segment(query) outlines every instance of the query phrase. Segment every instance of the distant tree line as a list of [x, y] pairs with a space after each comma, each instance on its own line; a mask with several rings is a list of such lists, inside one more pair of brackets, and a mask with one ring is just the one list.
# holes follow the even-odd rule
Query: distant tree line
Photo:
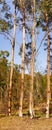
[[[0, 114], [7, 114], [8, 112], [7, 113], [8, 109], [8, 98], [9, 86], [10, 76], [10, 72], [11, 62], [10, 64], [7, 57], [9, 56], [9, 52], [7, 51], [0, 51]], [[33, 95], [34, 99], [33, 97], [34, 103], [34, 108], [38, 107], [39, 109], [39, 107], [42, 108], [42, 110], [46, 111], [45, 110], [46, 100], [46, 96], [47, 86], [46, 88], [47, 84], [47, 77], [46, 79], [47, 75], [45, 74], [43, 75], [38, 72], [36, 74], [35, 72], [34, 81], [34, 89], [33, 93], [34, 97]], [[20, 88], [21, 84], [21, 67], [18, 65], [14, 64], [13, 80], [13, 84], [11, 85], [13, 85], [12, 94], [12, 113], [16, 113], [14, 112], [18, 113], [17, 110], [18, 112], [19, 106], [20, 91], [21, 87]], [[29, 74], [25, 74], [25, 78], [24, 85], [25, 83], [24, 93], [24, 97], [23, 101], [24, 99], [23, 106], [23, 110], [24, 108], [27, 113], [28, 111], [29, 103], [29, 99], [30, 83], [30, 76]], [[52, 97], [52, 83], [51, 85], [51, 99]], [[50, 77], [51, 79], [52, 82], [52, 76]], [[42, 104], [43, 105], [43, 109], [42, 106]], [[40, 103], [40, 107], [39, 105]]]

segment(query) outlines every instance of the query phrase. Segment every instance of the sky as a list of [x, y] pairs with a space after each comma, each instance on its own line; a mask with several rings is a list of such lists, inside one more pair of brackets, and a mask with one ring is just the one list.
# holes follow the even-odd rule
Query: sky
[[[38, 71], [41, 72], [43, 74], [46, 68], [47, 62], [47, 54], [44, 50], [44, 45], [42, 42], [42, 44], [37, 54], [36, 53], [36, 58], [35, 69], [38, 73]], [[19, 32], [18, 31], [17, 38], [17, 42], [15, 46], [15, 50], [14, 63], [19, 65], [20, 63], [21, 65], [21, 57], [19, 55], [20, 46], [21, 44], [19, 43], [22, 43], [22, 34]], [[10, 41], [6, 39], [6, 37], [2, 35], [0, 35], [0, 50], [5, 50], [9, 51], [10, 55], [8, 59], [10, 63], [11, 59], [11, 54], [12, 50]], [[38, 36], [36, 44], [36, 48], [38, 49], [40, 44], [41, 38], [42, 40], [43, 34], [41, 30], [41, 34]], [[28, 72], [27, 69], [26, 71]]]
[[[47, 54], [44, 50], [44, 45], [43, 42], [37, 54], [36, 55], [36, 61], [35, 66], [35, 70], [40, 72], [43, 73], [44, 73], [45, 69], [46, 69], [47, 61]], [[17, 29], [18, 30], [16, 34], [16, 40], [17, 42], [15, 46], [15, 52], [14, 63], [17, 64], [21, 64], [21, 57], [19, 56], [19, 52], [20, 46], [22, 42], [22, 33]], [[11, 59], [11, 52], [12, 50], [10, 41], [7, 39], [5, 39], [7, 38], [2, 35], [0, 35], [0, 50], [5, 50], [9, 51], [10, 55], [8, 59], [10, 63]], [[41, 29], [37, 30], [39, 31], [39, 34], [36, 38], [36, 48], [38, 49], [41, 41], [43, 37], [44, 34], [43, 33]], [[12, 10], [13, 12], [13, 8], [11, 8]], [[10, 0], [8, 0], [8, 1], [9, 1]], [[27, 70], [27, 72], [28, 72], [28, 71]]]

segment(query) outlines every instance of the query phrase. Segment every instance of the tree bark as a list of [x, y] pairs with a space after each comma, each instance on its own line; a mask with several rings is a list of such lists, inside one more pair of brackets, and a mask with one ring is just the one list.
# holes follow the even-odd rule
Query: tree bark
[[33, 26], [31, 31], [32, 37], [32, 50], [31, 63], [31, 74], [29, 75], [31, 75], [30, 88], [30, 97], [29, 110], [30, 116], [32, 119], [35, 115], [34, 112], [34, 108], [33, 97], [33, 93], [34, 79], [34, 69], [35, 55], [36, 46], [35, 37], [35, 33], [34, 35], [36, 24], [36, 16], [35, 18], [36, 11], [35, 10], [36, 2], [37, 1], [33, 0], [34, 6], [34, 11], [33, 9], [34, 17], [34, 21]]
[[23, 101], [24, 89], [24, 66], [25, 54], [25, 13], [23, 11], [23, 41], [22, 54], [22, 67], [21, 80], [21, 87], [20, 98], [19, 111], [19, 116], [22, 117], [23, 113], [22, 111], [23, 107]]
[[47, 29], [47, 34], [48, 42], [48, 46], [47, 59], [47, 99], [46, 112], [46, 118], [49, 118], [49, 110], [50, 98], [50, 34], [48, 22], [48, 14], [46, 12], [46, 17]]
[[9, 88], [10, 86], [9, 90], [9, 94], [8, 107], [8, 114], [10, 117], [11, 113], [11, 109], [12, 97], [12, 83], [13, 75], [14, 63], [14, 54], [15, 44], [16, 32], [16, 5], [13, 6], [15, 6], [14, 9], [14, 31], [12, 43], [12, 54], [11, 65], [10, 78], [10, 84]]

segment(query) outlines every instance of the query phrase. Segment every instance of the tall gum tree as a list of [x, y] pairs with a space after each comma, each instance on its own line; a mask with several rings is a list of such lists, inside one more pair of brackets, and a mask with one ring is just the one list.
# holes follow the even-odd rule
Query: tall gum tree
[[12, 42], [12, 53], [11, 64], [10, 77], [9, 92], [8, 105], [8, 113], [9, 117], [11, 114], [11, 110], [12, 98], [12, 85], [13, 75], [14, 63], [14, 55], [15, 45], [16, 33], [16, 3], [14, 1], [14, 30]]
[[26, 15], [28, 14], [26, 14], [29, 10], [29, 2], [31, 1], [27, 0], [29, 1], [25, 0], [26, 1], [20, 0], [20, 8], [22, 16], [22, 22], [23, 20], [22, 28], [23, 38], [22, 43], [23, 41], [22, 46], [22, 64], [21, 68], [22, 66], [21, 79], [21, 84], [20, 88], [21, 86], [20, 97], [19, 110], [19, 115], [21, 118], [23, 114], [22, 111], [23, 106], [23, 102], [24, 88], [24, 76], [25, 62], [25, 50], [26, 36], [26, 25], [25, 21], [26, 23], [25, 19], [28, 17]]
[[46, 21], [47, 25], [46, 29], [47, 33], [47, 37], [48, 41], [47, 42], [48, 46], [47, 55], [47, 99], [46, 112], [46, 118], [49, 118], [49, 110], [50, 98], [50, 32], [48, 22], [48, 14], [46, 12], [45, 17], [46, 15]]
[[33, 0], [33, 25], [31, 30], [32, 42], [32, 50], [31, 61], [30, 74], [31, 79], [30, 80], [30, 95], [29, 108], [30, 117], [33, 118], [33, 116], [35, 116], [34, 112], [34, 108], [32, 107], [34, 107], [33, 98], [33, 93], [34, 79], [34, 68], [35, 64], [33, 63], [35, 63], [35, 59], [36, 49], [36, 44], [35, 35], [36, 21], [36, 0]]
[[21, 118], [23, 114], [22, 109], [23, 111], [23, 102], [24, 88], [24, 72], [25, 68], [23, 67], [25, 67], [24, 63], [25, 59], [25, 44], [26, 40], [24, 39], [26, 39], [25, 30], [25, 2], [21, 0], [20, 2], [21, 6], [22, 14], [23, 19], [22, 30], [23, 35], [22, 44], [22, 63], [21, 70], [22, 68], [21, 77], [21, 87], [20, 85], [21, 89], [20, 96], [19, 109], [19, 115]]
[[[22, 0], [20, 1], [20, 4], [21, 4], [22, 18], [23, 18], [23, 46], [22, 46], [22, 72], [21, 72], [21, 92], [20, 92], [19, 116], [22, 117], [23, 114], [22, 114], [22, 107], [23, 107], [23, 95], [24, 95], [24, 61], [25, 61], [25, 43], [26, 43], [25, 38], [26, 37], [25, 31], [26, 29], [25, 29], [25, 18], [26, 18], [26, 10], [29, 10], [30, 9], [29, 13], [32, 12], [31, 10], [32, 9], [31, 6], [33, 6], [33, 5], [31, 5], [32, 4], [32, 0], [30, 5], [30, 8], [29, 8], [29, 3], [30, 1], [26, 1], [25, 2]], [[34, 39], [34, 30], [35, 30], [35, 26], [36, 26], [36, 20], [35, 20], [35, 1], [33, 1], [33, 4], [34, 4], [34, 8], [33, 8], [34, 22], [33, 22], [33, 29], [31, 30], [31, 35], [32, 35], [32, 59], [31, 59], [31, 87], [30, 87], [30, 103], [29, 104], [30, 115], [31, 115], [31, 117], [33, 116], [33, 83], [34, 81], [33, 80], [34, 80], [34, 55], [35, 53], [34, 52], [35, 52], [35, 42], [34, 42], [35, 39]], [[26, 8], [26, 7], [28, 7]], [[28, 9], [27, 9], [28, 8]], [[27, 12], [28, 12], [28, 11]]]
[[46, 31], [47, 37], [47, 97], [46, 110], [46, 118], [49, 118], [49, 107], [51, 94], [50, 91], [50, 30], [52, 29], [50, 29], [52, 21], [51, 22], [52, 17], [51, 19], [52, 13], [52, 4], [51, 0], [46, 0], [48, 1], [42, 0], [40, 3], [40, 14], [41, 18], [40, 16], [41, 25], [44, 31]]
[[[3, 34], [5, 36], [5, 38], [7, 38], [8, 40], [10, 40], [11, 43], [11, 37], [10, 37], [10, 32], [12, 29], [13, 28], [12, 19], [11, 18], [12, 18], [12, 14], [10, 9], [11, 9], [8, 3], [8, 2], [6, 2], [5, 0], [2, 1], [1, 2], [0, 4], [3, 4], [1, 5], [2, 8], [1, 8], [1, 15], [2, 17], [0, 17], [0, 32], [1, 32], [1, 34]], [[14, 34], [13, 34], [13, 40], [12, 40], [12, 59], [11, 59], [11, 71], [10, 71], [10, 86], [9, 86], [10, 88], [9, 88], [9, 98], [8, 98], [8, 115], [11, 115], [11, 99], [12, 99], [12, 76], [13, 76], [13, 64], [14, 64], [14, 47], [15, 47], [15, 35], [16, 35], [16, 29], [15, 28], [16, 28], [15, 26], [16, 26], [16, 23], [15, 22], [17, 21], [15, 20], [16, 18], [15, 18], [16, 16], [15, 16], [16, 14], [15, 15], [16, 11], [15, 11], [15, 13], [14, 13]], [[15, 8], [16, 8], [16, 7]], [[16, 10], [16, 9], [15, 9]]]

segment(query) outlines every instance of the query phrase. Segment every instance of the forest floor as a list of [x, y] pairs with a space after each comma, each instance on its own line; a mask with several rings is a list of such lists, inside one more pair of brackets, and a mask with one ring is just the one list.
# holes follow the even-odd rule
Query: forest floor
[[52, 118], [47, 119], [43, 118], [38, 118], [40, 119], [34, 118], [35, 119], [30, 119], [30, 117], [25, 116], [22, 118], [21, 118], [17, 116], [6, 117], [8, 116], [4, 117], [0, 117], [0, 130], [52, 130]]

